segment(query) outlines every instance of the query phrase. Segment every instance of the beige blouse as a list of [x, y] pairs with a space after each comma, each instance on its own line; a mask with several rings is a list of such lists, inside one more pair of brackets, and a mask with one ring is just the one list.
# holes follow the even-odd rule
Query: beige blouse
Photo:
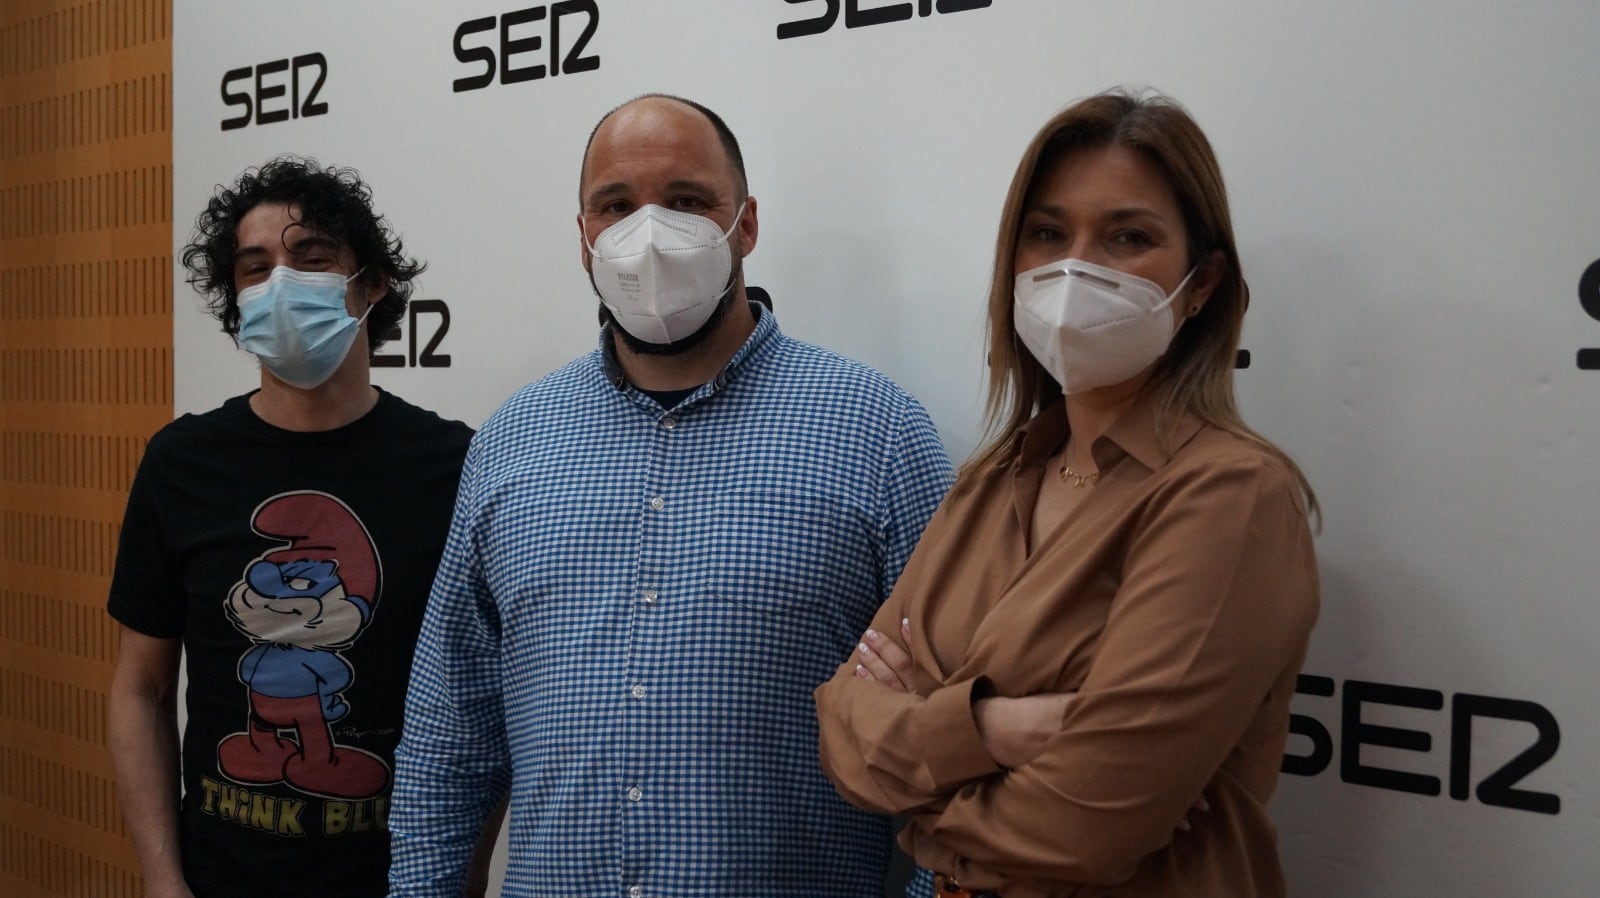
[[[901, 618], [911, 620], [910, 654], [920, 677], [916, 694], [905, 694], [854, 676], [854, 656], [817, 692], [823, 766], [844, 796], [865, 809], [911, 817], [900, 842], [923, 867], [953, 875], [968, 889], [998, 889], [1007, 898], [1062, 896], [1269, 898], [1286, 893], [1266, 805], [1275, 787], [1287, 734], [1288, 706], [1319, 605], [1317, 574], [1305, 508], [1295, 479], [1281, 460], [1256, 444], [1192, 420], [1180, 422], [1170, 455], [1159, 448], [1149, 402], [1133, 407], [1092, 447], [1103, 476], [1055, 532], [1040, 535], [1030, 555], [1028, 531], [1048, 458], [1067, 440], [1066, 418], [1059, 402], [1029, 423], [1000, 462], [963, 475], [933, 519], [873, 628], [899, 641]], [[983, 748], [971, 710], [975, 687], [1002, 696], [1075, 691], [1057, 735], [1028, 764], [1002, 771]], [[1186, 833], [1174, 828], [1202, 790], [1211, 806]]]

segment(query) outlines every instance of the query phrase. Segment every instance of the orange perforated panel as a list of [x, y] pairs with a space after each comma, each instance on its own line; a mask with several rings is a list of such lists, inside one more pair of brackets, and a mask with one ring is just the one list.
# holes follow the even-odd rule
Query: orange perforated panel
[[116, 802], [106, 748], [107, 689], [116, 651], [116, 628], [103, 611], [124, 501], [145, 441], [172, 416], [171, 91], [171, 0], [9, 0], [0, 6], [0, 895], [129, 898], [141, 894], [140, 877]]

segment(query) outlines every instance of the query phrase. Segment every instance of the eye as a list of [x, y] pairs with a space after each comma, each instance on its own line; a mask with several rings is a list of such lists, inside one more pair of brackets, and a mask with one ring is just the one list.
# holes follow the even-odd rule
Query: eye
[[1019, 236], [1020, 241], [1026, 243], [1052, 243], [1066, 239], [1066, 235], [1059, 222], [1052, 216], [1036, 212], [1026, 216], [1023, 221]]
[[618, 199], [606, 203], [601, 206], [598, 211], [607, 215], [615, 215], [619, 216], [624, 215], [631, 211], [631, 205], [625, 200]]
[[701, 198], [693, 196], [681, 196], [674, 199], [671, 204], [674, 209], [685, 211], [697, 211], [706, 207], [706, 203]]
[[1156, 242], [1153, 237], [1144, 231], [1137, 229], [1126, 229], [1113, 233], [1111, 242], [1128, 247], [1141, 247], [1152, 246]]
[[1061, 242], [1067, 238], [1063, 229], [1052, 223], [1046, 222], [1030, 222], [1025, 224], [1019, 237], [1020, 242], [1027, 244], [1048, 244]]

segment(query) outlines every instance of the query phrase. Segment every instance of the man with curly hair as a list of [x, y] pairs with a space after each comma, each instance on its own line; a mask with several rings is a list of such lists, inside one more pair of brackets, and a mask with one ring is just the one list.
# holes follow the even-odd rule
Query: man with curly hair
[[[388, 805], [406, 682], [428, 591], [441, 555], [470, 428], [404, 402], [370, 383], [370, 353], [400, 319], [423, 264], [408, 256], [357, 172], [281, 156], [218, 189], [198, 219], [181, 261], [225, 333], [260, 360], [260, 388], [200, 415], [184, 415], [153, 436], [134, 482], [124, 520], [108, 610], [123, 627], [111, 695], [110, 743], [121, 801], [149, 896], [382, 896], [389, 866]], [[188, 681], [180, 763], [176, 694], [180, 656], [186, 659]]]

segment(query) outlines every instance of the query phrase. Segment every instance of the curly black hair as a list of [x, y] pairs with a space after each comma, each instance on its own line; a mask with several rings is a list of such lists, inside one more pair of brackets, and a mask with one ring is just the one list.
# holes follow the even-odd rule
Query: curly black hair
[[360, 274], [359, 282], [371, 287], [387, 274], [390, 289], [372, 308], [367, 318], [368, 347], [376, 349], [400, 321], [413, 290], [413, 280], [427, 265], [404, 255], [401, 241], [384, 218], [372, 209], [371, 189], [353, 168], [325, 167], [313, 159], [285, 155], [273, 158], [258, 168], [246, 170], [231, 187], [219, 185], [204, 211], [197, 217], [194, 231], [181, 256], [189, 284], [205, 297], [208, 310], [221, 323], [223, 332], [236, 336], [241, 322], [234, 276], [240, 221], [261, 203], [282, 203], [296, 208], [298, 224], [317, 230], [353, 251]]

